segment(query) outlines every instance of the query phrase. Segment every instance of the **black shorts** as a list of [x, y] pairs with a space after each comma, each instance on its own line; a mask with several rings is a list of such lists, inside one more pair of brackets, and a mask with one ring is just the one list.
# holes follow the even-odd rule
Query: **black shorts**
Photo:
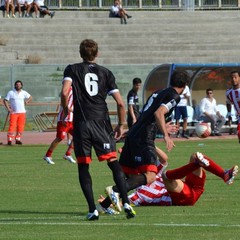
[[154, 143], [154, 141], [144, 142], [141, 141], [137, 139], [132, 139], [126, 138], [119, 161], [120, 164], [125, 174], [135, 174], [144, 173], [148, 171], [149, 171], [157, 173], [157, 164], [158, 160]]
[[106, 120], [92, 120], [84, 122], [74, 121], [73, 126], [74, 131], [73, 134], [74, 150], [78, 163], [85, 163], [89, 164], [92, 160], [92, 155], [91, 152], [93, 147], [100, 162], [101, 161], [112, 159], [117, 159], [116, 146], [116, 142], [114, 138], [114, 133], [110, 121]]

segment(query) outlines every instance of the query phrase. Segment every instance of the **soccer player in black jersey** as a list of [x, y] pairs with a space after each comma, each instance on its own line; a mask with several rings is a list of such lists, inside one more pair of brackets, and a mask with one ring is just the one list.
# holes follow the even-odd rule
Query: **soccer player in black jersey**
[[[116, 139], [120, 139], [123, 133], [123, 124], [125, 121], [125, 106], [121, 95], [115, 82], [115, 78], [112, 72], [104, 67], [96, 64], [95, 59], [98, 54], [98, 44], [94, 41], [90, 39], [85, 39], [80, 44], [80, 54], [83, 62], [70, 65], [65, 68], [61, 98], [61, 103], [66, 115], [68, 112], [67, 102], [68, 90], [72, 85], [73, 93], [73, 102], [74, 106], [73, 121], [73, 125], [74, 131], [73, 135], [74, 149], [78, 164], [79, 182], [89, 207], [89, 212], [87, 216], [87, 220], [98, 220], [99, 214], [94, 201], [91, 176], [89, 170], [89, 165], [92, 160], [91, 153], [91, 149], [94, 148], [99, 161], [106, 161], [113, 174], [114, 181], [119, 190], [123, 201], [123, 205], [127, 218], [135, 217], [135, 213], [128, 200], [125, 176], [117, 160], [116, 145]], [[107, 95], [111, 95], [114, 99], [116, 103], [119, 123], [113, 131], [110, 121], [106, 100]]]
[[[119, 161], [127, 177], [127, 190], [129, 191], [138, 187], [155, 181], [157, 170], [157, 155], [154, 142], [158, 129], [163, 134], [163, 138], [166, 144], [167, 151], [171, 151], [175, 145], [171, 138], [169, 137], [168, 130], [166, 126], [166, 119], [171, 115], [173, 110], [180, 100], [180, 95], [183, 91], [188, 81], [188, 76], [186, 72], [180, 71], [176, 71], [171, 75], [170, 86], [168, 88], [154, 92], [148, 99], [136, 123], [129, 129], [121, 154]], [[113, 197], [106, 198], [101, 204], [102, 208], [107, 208], [111, 202], [112, 202], [117, 211], [121, 210], [120, 208], [119, 201], [112, 201], [119, 196], [117, 186], [112, 187], [110, 186], [105, 189], [111, 189]]]
[[128, 92], [127, 99], [128, 108], [127, 119], [128, 128], [130, 129], [130, 128], [137, 120], [140, 114], [139, 109], [139, 103], [138, 92], [141, 86], [142, 81], [141, 80], [140, 78], [134, 78], [132, 82], [132, 89]]

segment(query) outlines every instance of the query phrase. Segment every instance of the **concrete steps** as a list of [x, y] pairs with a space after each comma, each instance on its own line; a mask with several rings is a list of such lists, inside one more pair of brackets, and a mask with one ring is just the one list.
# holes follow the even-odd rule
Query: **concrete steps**
[[43, 19], [30, 18], [10, 19], [6, 19], [0, 18], [0, 41], [2, 36], [7, 39], [6, 46], [0, 46], [1, 59], [0, 64], [6, 66], [10, 61], [13, 65], [25, 62], [29, 55], [35, 55], [41, 58], [41, 64], [66, 64], [80, 61], [78, 50], [80, 41], [86, 38], [91, 38], [96, 40], [99, 44], [100, 55], [97, 61], [101, 64], [157, 64], [171, 62], [181, 63], [182, 62], [198, 63], [215, 62], [239, 62], [240, 51], [239, 50], [240, 42], [236, 36], [236, 29], [240, 28], [239, 11], [197, 11], [193, 12], [175, 11], [128, 11], [134, 17], [128, 20], [128, 24], [121, 25], [118, 18], [108, 18], [108, 11], [63, 11], [57, 12], [53, 20], [47, 16]]

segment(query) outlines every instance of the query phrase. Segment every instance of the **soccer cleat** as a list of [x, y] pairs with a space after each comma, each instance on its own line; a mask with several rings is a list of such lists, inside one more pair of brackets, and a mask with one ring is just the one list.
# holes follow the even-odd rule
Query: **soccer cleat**
[[44, 156], [43, 159], [44, 160], [49, 164], [55, 164], [52, 160], [52, 158], [50, 157]]
[[231, 185], [233, 183], [234, 179], [238, 172], [238, 166], [236, 165], [234, 166], [230, 169], [225, 171], [224, 174], [224, 180], [226, 184]]
[[203, 154], [199, 152], [196, 153], [195, 163], [196, 163], [203, 167], [208, 167], [210, 165], [208, 160], [204, 158]]
[[53, 18], [55, 14], [55, 11], [51, 11], [53, 12], [50, 12], [50, 17]]
[[95, 208], [94, 212], [90, 213], [87, 214], [87, 220], [92, 221], [100, 219], [99, 218], [99, 214], [97, 210]]
[[127, 219], [134, 218], [136, 214], [136, 213], [132, 207], [132, 206], [127, 203], [125, 203], [123, 207], [126, 215]]
[[106, 194], [110, 199], [115, 209], [119, 212], [121, 212], [122, 209], [121, 208], [119, 196], [119, 193], [113, 191], [112, 186], [108, 186], [107, 188], [106, 186], [105, 192]]
[[8, 141], [7, 145], [8, 144], [10, 147], [12, 145], [12, 141]]
[[99, 213], [101, 214], [116, 215], [120, 213], [117, 211], [116, 211], [110, 207], [106, 208], [102, 207], [101, 204], [97, 204], [96, 207]]
[[20, 145], [24, 144], [19, 140], [15, 140], [17, 141], [15, 143], [19, 145]]
[[188, 139], [189, 139], [189, 136], [188, 135], [184, 133], [183, 135], [182, 133], [182, 137]]
[[63, 155], [65, 156], [63, 157], [64, 159], [69, 161], [71, 163], [76, 163], [76, 162], [72, 157], [72, 156]]

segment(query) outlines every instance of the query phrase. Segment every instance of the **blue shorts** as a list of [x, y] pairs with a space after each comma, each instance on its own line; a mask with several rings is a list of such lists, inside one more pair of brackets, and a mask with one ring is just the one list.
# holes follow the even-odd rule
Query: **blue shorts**
[[180, 120], [182, 118], [183, 120], [188, 118], [187, 107], [185, 106], [179, 106], [175, 108], [175, 120]]

